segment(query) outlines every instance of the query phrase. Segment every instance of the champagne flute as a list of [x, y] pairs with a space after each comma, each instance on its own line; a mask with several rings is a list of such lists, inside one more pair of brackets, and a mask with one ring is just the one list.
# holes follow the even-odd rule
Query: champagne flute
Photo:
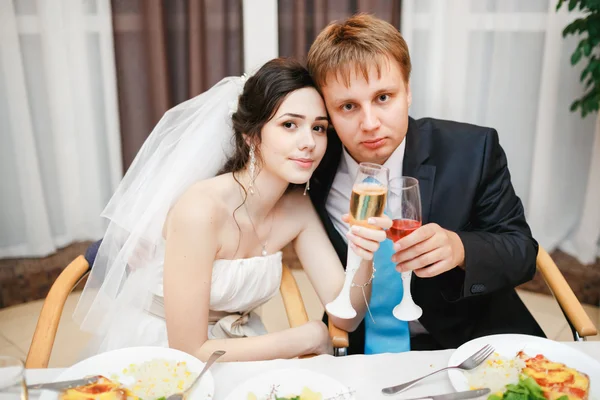
[[13, 399], [18, 398], [21, 400], [28, 400], [28, 393], [25, 380], [25, 368], [23, 362], [17, 358], [9, 356], [0, 356], [0, 399], [8, 398]]
[[[385, 208], [387, 196], [387, 189], [389, 177], [389, 170], [381, 165], [369, 163], [360, 163], [357, 175], [354, 181], [350, 202], [350, 225], [359, 225], [371, 228], [378, 229], [378, 228], [367, 223], [367, 220], [372, 217], [382, 217]], [[347, 253], [347, 260], [344, 285], [337, 298], [333, 301], [325, 306], [328, 313], [339, 318], [348, 319], [354, 318], [357, 314], [351, 303], [350, 291], [354, 277], [361, 264], [362, 258], [353, 251], [349, 245]]]
[[[402, 177], [393, 180], [389, 183], [388, 192], [388, 211], [393, 221], [392, 227], [386, 231], [388, 238], [395, 242], [411, 233], [422, 225], [422, 219], [420, 193], [418, 180], [411, 177]], [[417, 320], [422, 314], [422, 309], [413, 300], [410, 290], [410, 286], [412, 275], [412, 271], [402, 272], [403, 296], [402, 300], [393, 310], [394, 317], [400, 320], [407, 321]]]

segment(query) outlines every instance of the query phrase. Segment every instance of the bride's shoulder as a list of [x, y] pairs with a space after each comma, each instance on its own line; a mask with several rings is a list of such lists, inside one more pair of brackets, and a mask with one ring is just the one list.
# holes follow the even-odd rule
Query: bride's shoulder
[[209, 223], [218, 226], [227, 216], [227, 210], [222, 201], [219, 191], [211, 184], [208, 180], [194, 183], [187, 189], [182, 194], [176, 201], [171, 209], [167, 218], [167, 223], [180, 225], [201, 224], [205, 224]]

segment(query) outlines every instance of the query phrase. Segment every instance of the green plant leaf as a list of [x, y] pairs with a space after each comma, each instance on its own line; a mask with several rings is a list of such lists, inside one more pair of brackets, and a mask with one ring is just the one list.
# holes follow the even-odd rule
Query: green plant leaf
[[600, 81], [600, 62], [592, 62], [594, 63], [590, 63], [590, 67], [589, 68], [594, 79], [598, 81]]
[[587, 82], [585, 84], [585, 89], [588, 89], [594, 82], [595, 81], [591, 78], [589, 78]]
[[574, 52], [571, 57], [571, 64], [574, 65], [578, 63], [581, 58], [582, 54], [580, 49], [578, 47]]
[[557, 0], [557, 11], [566, 3], [570, 12], [578, 8], [577, 13], [583, 16], [583, 18], [577, 18], [564, 27], [562, 34], [563, 37], [570, 35], [580, 36], [580, 40], [577, 46], [572, 53], [570, 58], [570, 62], [573, 66], [581, 62], [585, 63], [580, 73], [579, 78], [585, 93], [571, 103], [570, 108], [571, 112], [579, 111], [583, 119], [589, 114], [600, 110], [600, 5], [600, 0]]
[[579, 0], [570, 0], [569, 3], [568, 10], [571, 11], [575, 8]]
[[570, 107], [570, 111], [572, 112], [576, 111], [576, 110], [579, 106], [580, 102], [581, 101], [577, 100], [573, 102]]
[[590, 67], [591, 63], [589, 63], [582, 71], [580, 76], [580, 80], [582, 83], [585, 79], [590, 73]]

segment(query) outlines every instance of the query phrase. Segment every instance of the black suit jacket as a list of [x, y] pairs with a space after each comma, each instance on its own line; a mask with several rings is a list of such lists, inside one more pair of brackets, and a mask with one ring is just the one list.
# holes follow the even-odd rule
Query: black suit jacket
[[[505, 154], [499, 143], [497, 132], [493, 129], [460, 123], [426, 118], [418, 120], [409, 119], [402, 175], [416, 177], [420, 183], [423, 224], [435, 223], [460, 235], [465, 251], [465, 270], [458, 267], [432, 278], [420, 278], [413, 275], [411, 289], [415, 302], [423, 308], [423, 315], [419, 320], [440, 348], [455, 348], [476, 337], [500, 333], [519, 333], [544, 336], [543, 332], [515, 292], [514, 287], [533, 278], [536, 268], [537, 243], [532, 237], [520, 200], [513, 190]], [[335, 132], [330, 132], [327, 153], [311, 181], [311, 198], [341, 261], [345, 266], [347, 245], [334, 227], [324, 207], [342, 154], [342, 145]], [[350, 354], [364, 353], [364, 322], [350, 337]]]

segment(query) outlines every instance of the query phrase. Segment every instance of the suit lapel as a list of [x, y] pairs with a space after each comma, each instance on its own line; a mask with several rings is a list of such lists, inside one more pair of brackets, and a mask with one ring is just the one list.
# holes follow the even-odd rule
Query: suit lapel
[[429, 218], [433, 192], [436, 167], [432, 165], [423, 164], [429, 158], [429, 154], [431, 143], [431, 131], [428, 129], [421, 129], [413, 118], [409, 118], [409, 125], [406, 138], [407, 142], [403, 162], [403, 175], [417, 178], [419, 182], [422, 210], [422, 220], [423, 224], [429, 223]]

